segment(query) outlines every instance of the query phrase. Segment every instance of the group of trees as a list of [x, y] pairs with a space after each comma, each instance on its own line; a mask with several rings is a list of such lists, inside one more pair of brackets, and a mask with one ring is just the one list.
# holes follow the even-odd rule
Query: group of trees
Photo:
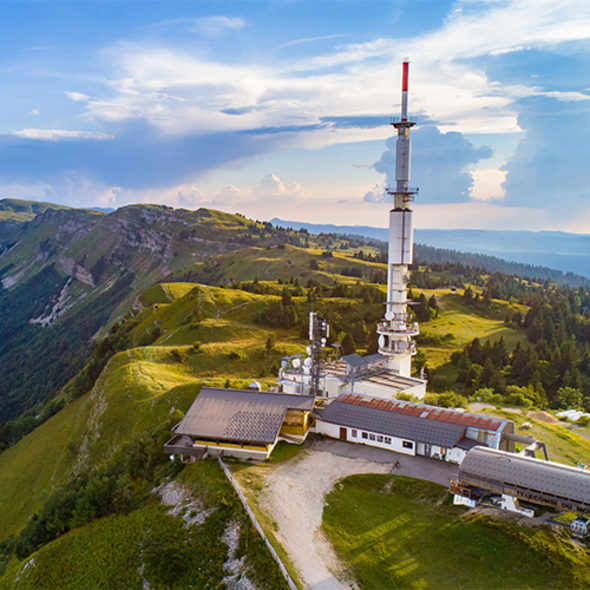
[[169, 436], [170, 428], [182, 418], [182, 413], [176, 409], [164, 424], [154, 432], [140, 437], [125, 446], [102, 467], [76, 477], [53, 494], [43, 506], [41, 510], [30, 518], [14, 542], [14, 552], [19, 559], [23, 559], [41, 547], [72, 529], [83, 525], [95, 519], [117, 513], [128, 513], [149, 502], [149, 493], [157, 479], [176, 472], [183, 466], [180, 462], [171, 463], [163, 452], [163, 446]]

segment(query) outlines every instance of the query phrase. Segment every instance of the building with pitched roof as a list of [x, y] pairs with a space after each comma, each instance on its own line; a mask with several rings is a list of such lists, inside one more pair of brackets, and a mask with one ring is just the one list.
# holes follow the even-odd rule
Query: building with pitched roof
[[457, 482], [452, 483], [451, 490], [457, 497], [471, 499], [474, 491], [483, 490], [513, 499], [513, 504], [518, 512], [518, 499], [586, 515], [590, 515], [590, 471], [584, 468], [570, 466], [555, 462], [551, 462], [519, 454], [518, 455], [487, 448], [475, 448], [468, 453], [461, 465]]
[[315, 398], [310, 396], [292, 395], [269, 393], [253, 390], [237, 390], [203, 387], [182, 421], [173, 430], [173, 437], [165, 446], [166, 453], [192, 457], [221, 455], [242, 458], [267, 459], [279, 439], [300, 443], [304, 441], [312, 424], [311, 413], [315, 405]]
[[355, 394], [343, 394], [325, 407], [316, 409], [314, 413], [316, 419], [315, 432], [334, 438], [373, 446], [411, 455], [421, 455], [460, 464], [469, 450], [475, 446], [484, 446], [495, 449], [514, 451], [514, 442], [504, 435], [514, 433], [514, 425], [512, 421], [397, 400], [387, 400]]

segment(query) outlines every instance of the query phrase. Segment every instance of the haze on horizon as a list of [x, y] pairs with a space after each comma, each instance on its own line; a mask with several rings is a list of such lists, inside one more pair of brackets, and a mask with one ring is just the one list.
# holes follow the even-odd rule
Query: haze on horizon
[[386, 225], [390, 201], [384, 197], [384, 187], [392, 182], [394, 135], [388, 119], [399, 114], [401, 60], [410, 56], [410, 112], [420, 123], [413, 131], [412, 184], [421, 188], [415, 206], [417, 227], [588, 231], [590, 220], [590, 173], [587, 131], [590, 126], [590, 91], [587, 75], [590, 59], [590, 3], [582, 0], [503, 0], [337, 1], [138, 2], [2, 2], [0, 76], [0, 196], [50, 201], [77, 207], [116, 207], [135, 202], [160, 203], [189, 208], [208, 206], [261, 219], [280, 218], [318, 223]]

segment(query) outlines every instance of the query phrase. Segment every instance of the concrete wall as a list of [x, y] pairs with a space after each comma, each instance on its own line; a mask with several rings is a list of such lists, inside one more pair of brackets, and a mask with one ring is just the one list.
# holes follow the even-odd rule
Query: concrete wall
[[[389, 450], [402, 454], [427, 456], [427, 445], [422, 443], [396, 437], [388, 437], [373, 432], [341, 426], [346, 429], [346, 441]], [[456, 447], [450, 449], [441, 447], [437, 445], [430, 445], [430, 457], [434, 459], [460, 464], [465, 456], [467, 451]], [[315, 432], [340, 440], [340, 425], [325, 422], [321, 420], [317, 420], [315, 426]], [[388, 438], [391, 442], [385, 442]], [[356, 436], [353, 435], [356, 429]], [[365, 439], [363, 433], [367, 435]]]
[[[353, 429], [349, 427], [341, 427], [346, 429], [346, 440], [350, 442], [371, 446], [409, 455], [415, 455], [416, 444], [412, 441], [383, 435], [376, 433], [359, 429]], [[341, 426], [317, 419], [315, 427], [317, 432], [333, 438], [340, 439], [340, 430]], [[366, 433], [366, 439], [362, 436]], [[353, 435], [356, 430], [356, 436]]]
[[449, 462], [455, 463], [460, 465], [464, 458], [467, 452], [465, 450], [455, 447], [454, 448], [447, 450], [446, 461]]
[[267, 459], [272, 451], [272, 448], [268, 451], [259, 451], [251, 449], [244, 449], [236, 447], [225, 447], [221, 445], [195, 445], [195, 448], [205, 448], [209, 457], [231, 457], [241, 459], [248, 459], [263, 460]]

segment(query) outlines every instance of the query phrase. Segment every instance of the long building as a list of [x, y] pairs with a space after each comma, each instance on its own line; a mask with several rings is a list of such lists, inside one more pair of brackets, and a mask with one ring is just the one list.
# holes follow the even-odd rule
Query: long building
[[316, 432], [332, 438], [368, 445], [410, 455], [420, 455], [460, 464], [470, 449], [476, 446], [485, 446], [495, 449], [514, 450], [514, 443], [504, 435], [514, 433], [514, 423], [508, 420], [397, 400], [386, 400], [355, 394], [343, 394], [323, 408], [316, 409], [314, 413], [316, 420], [315, 428]]
[[477, 448], [471, 449], [460, 466], [458, 480], [451, 489], [456, 495], [471, 498], [473, 488], [509, 497], [580, 513], [586, 515], [590, 514], [590, 472], [585, 469], [487, 448]]

